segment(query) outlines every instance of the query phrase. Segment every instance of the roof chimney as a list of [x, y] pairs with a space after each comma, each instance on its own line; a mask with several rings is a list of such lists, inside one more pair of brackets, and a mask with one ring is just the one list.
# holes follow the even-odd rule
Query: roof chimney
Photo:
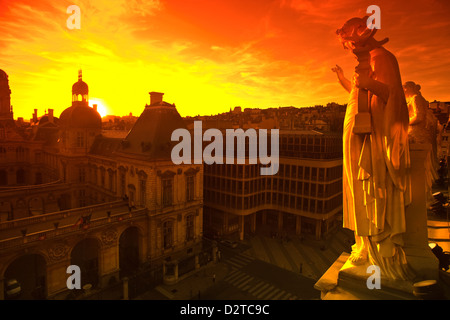
[[97, 109], [97, 104], [93, 104], [93, 108], [95, 111], [99, 111]]
[[156, 92], [150, 92], [150, 105], [152, 105], [156, 103], [162, 102], [163, 101], [163, 97], [164, 93]]
[[54, 118], [53, 111], [55, 110], [51, 109], [48, 109], [48, 119], [50, 123], [53, 123], [54, 122]]
[[37, 123], [37, 113], [38, 109], [34, 109], [33, 118], [33, 122], [36, 123]]

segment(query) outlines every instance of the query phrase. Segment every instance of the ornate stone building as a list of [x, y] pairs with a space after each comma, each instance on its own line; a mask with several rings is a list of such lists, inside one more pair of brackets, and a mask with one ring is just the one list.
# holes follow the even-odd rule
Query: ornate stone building
[[174, 165], [170, 158], [172, 145], [171, 132], [185, 126], [174, 105], [163, 101], [163, 93], [150, 92], [151, 99], [134, 126], [125, 138], [111, 138], [102, 133], [101, 117], [95, 109], [89, 106], [89, 87], [82, 79], [81, 70], [72, 90], [72, 105], [61, 113], [59, 118], [55, 118], [52, 111], [38, 120], [36, 110], [31, 128], [26, 130], [17, 125], [13, 118], [7, 74], [0, 70], [0, 298], [6, 298], [4, 289], [10, 279], [16, 279], [21, 285], [23, 298], [61, 297], [69, 293], [65, 282], [69, 276], [66, 272], [69, 265], [80, 266], [82, 285], [90, 284], [97, 289], [119, 281], [124, 276], [139, 272], [148, 272], [154, 281], [176, 282], [182, 276], [194, 271], [205, 262], [202, 244], [202, 213], [203, 165]]

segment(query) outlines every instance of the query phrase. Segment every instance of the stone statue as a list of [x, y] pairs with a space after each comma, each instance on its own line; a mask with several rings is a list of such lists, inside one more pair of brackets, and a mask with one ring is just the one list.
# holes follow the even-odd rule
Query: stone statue
[[421, 86], [411, 81], [407, 81], [403, 86], [408, 107], [409, 113], [410, 125], [408, 133], [410, 143], [426, 144], [431, 146], [430, 152], [428, 152], [425, 162], [427, 189], [428, 198], [432, 196], [432, 184], [438, 177], [437, 168], [438, 170], [437, 152], [438, 140], [438, 122], [432, 111], [429, 107], [429, 103], [422, 95], [420, 91]]
[[[402, 234], [406, 231], [405, 208], [411, 202], [410, 175], [410, 160], [408, 136], [409, 117], [398, 64], [396, 57], [382, 46], [389, 40], [377, 41], [373, 37], [377, 29], [371, 30], [367, 27], [367, 17], [350, 19], [336, 32], [345, 49], [351, 50], [358, 60], [359, 64], [351, 81], [344, 77], [344, 73], [338, 65], [332, 69], [337, 75], [341, 84], [350, 94], [344, 122], [343, 144], [343, 223], [345, 228], [355, 231], [355, 240], [349, 260], [355, 265], [363, 264], [367, 262], [379, 266], [383, 275], [392, 279], [409, 279], [413, 276], [408, 266], [403, 248]], [[358, 124], [361, 113], [369, 116], [363, 116], [364, 124]], [[370, 69], [363, 65], [368, 63]]]

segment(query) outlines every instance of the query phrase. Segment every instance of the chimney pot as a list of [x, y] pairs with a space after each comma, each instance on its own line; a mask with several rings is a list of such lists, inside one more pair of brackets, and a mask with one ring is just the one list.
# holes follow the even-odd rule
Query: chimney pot
[[97, 110], [97, 104], [93, 104], [93, 108], [96, 112]]
[[49, 122], [53, 122], [54, 121], [54, 117], [53, 112], [55, 110], [51, 109], [48, 109], [48, 116]]
[[164, 93], [156, 92], [150, 92], [150, 105], [152, 105], [156, 103], [161, 102], [163, 101], [163, 97]]

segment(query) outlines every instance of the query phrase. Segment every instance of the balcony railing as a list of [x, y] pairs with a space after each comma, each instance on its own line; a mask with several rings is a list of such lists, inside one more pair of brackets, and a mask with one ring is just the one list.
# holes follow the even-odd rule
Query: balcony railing
[[[116, 214], [107, 215], [105, 211], [105, 216], [90, 220], [90, 222], [84, 226], [81, 226], [70, 224], [60, 227], [46, 230], [42, 230], [32, 233], [1, 240], [0, 241], [0, 250], [21, 246], [25, 244], [47, 240], [71, 234], [74, 234], [88, 230], [96, 229], [112, 223], [126, 221], [147, 215], [148, 210], [145, 208], [136, 209], [129, 211], [127, 207], [126, 211]], [[109, 208], [110, 203], [102, 206], [95, 206], [99, 210]], [[76, 210], [67, 210], [73, 215], [81, 212]], [[85, 211], [88, 208], [92, 208], [93, 206], [89, 207], [79, 208]], [[65, 214], [69, 214], [67, 211]]]
[[60, 220], [72, 216], [79, 215], [83, 213], [87, 213], [91, 211], [97, 211], [103, 209], [113, 208], [124, 204], [123, 200], [117, 201], [101, 204], [78, 208], [62, 211], [55, 212], [41, 215], [29, 217], [8, 221], [0, 222], [0, 233], [2, 229], [3, 230], [15, 228], [45, 222], [56, 220]]

